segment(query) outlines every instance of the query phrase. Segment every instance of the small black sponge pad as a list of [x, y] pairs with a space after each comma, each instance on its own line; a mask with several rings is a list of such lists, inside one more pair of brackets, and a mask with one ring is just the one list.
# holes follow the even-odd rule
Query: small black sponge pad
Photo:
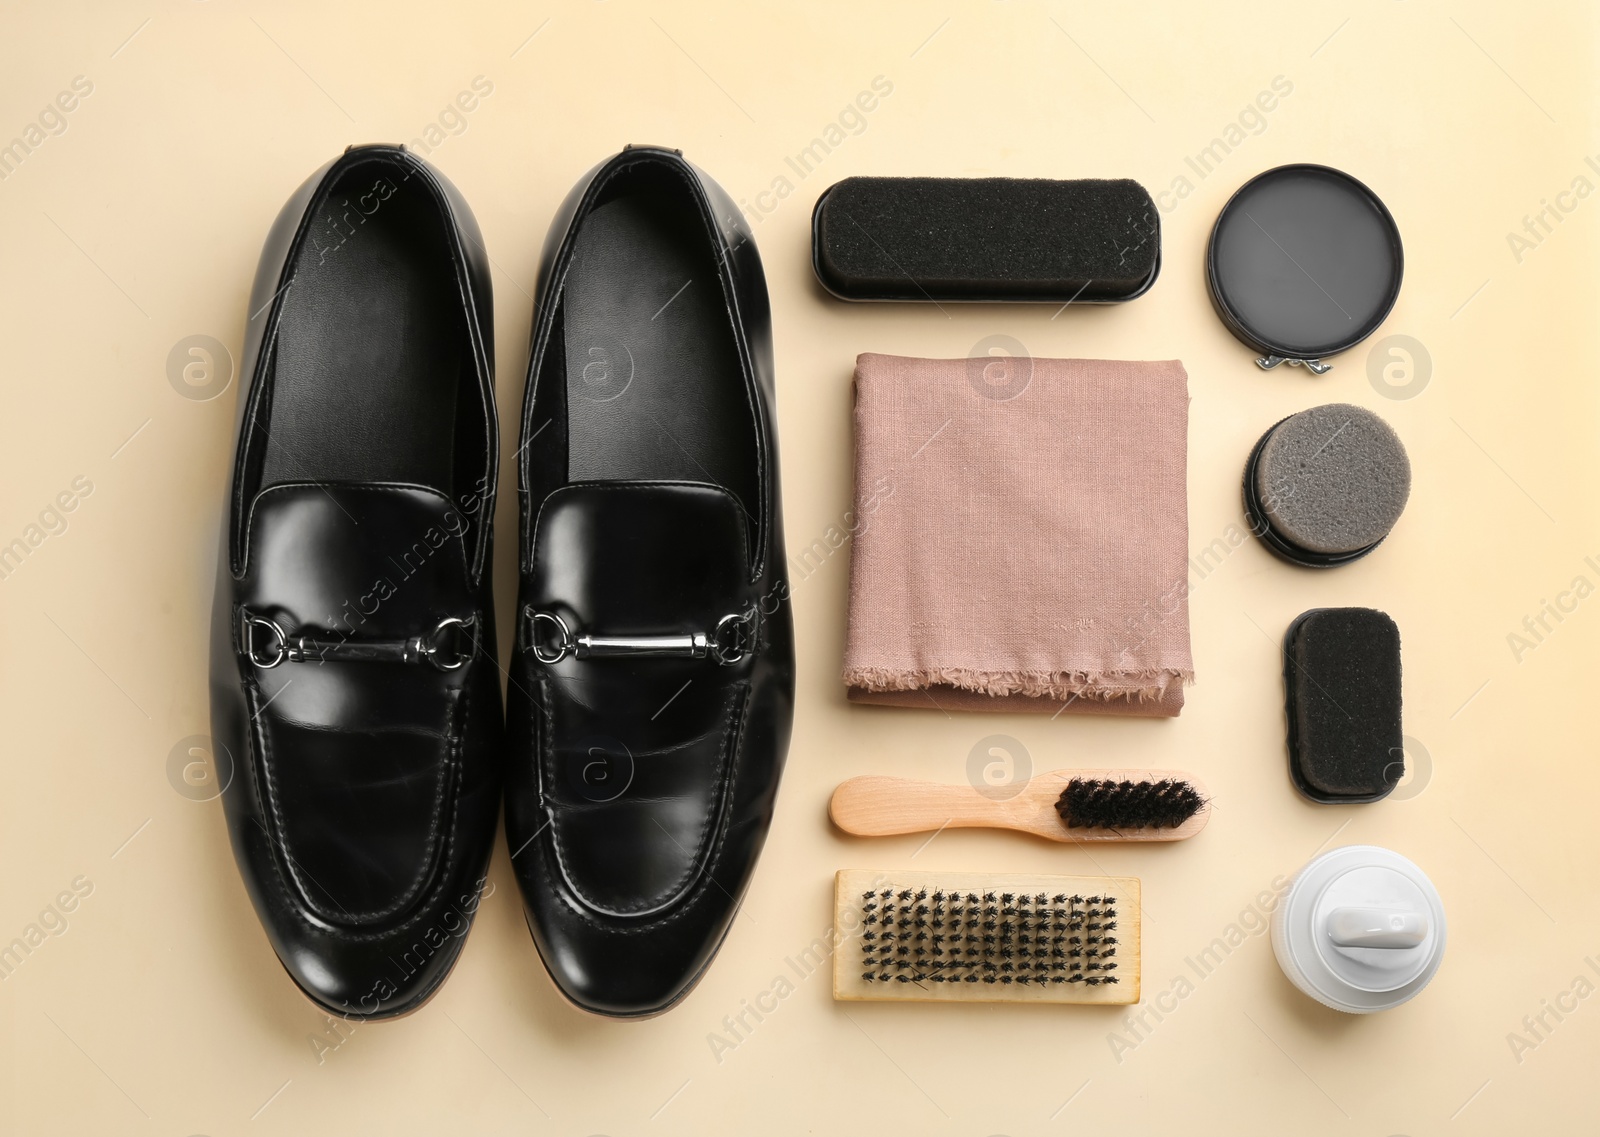
[[1409, 498], [1412, 471], [1404, 446], [1392, 428], [1374, 413], [1351, 404], [1330, 404], [1303, 411], [1279, 422], [1262, 437], [1252, 454], [1246, 475], [1245, 498], [1253, 529], [1268, 547], [1290, 561], [1312, 567], [1329, 567], [1361, 557], [1381, 543], [1400, 516]]
[[1319, 803], [1371, 802], [1389, 795], [1405, 770], [1401, 711], [1401, 667], [1399, 631], [1393, 620], [1383, 612], [1362, 608], [1312, 609], [1298, 617], [1287, 631], [1284, 643], [1286, 702], [1290, 772], [1298, 791]]
[[1115, 302], [1133, 298], [1151, 286], [1159, 270], [1160, 229], [1157, 210], [1147, 190], [1132, 180], [963, 179], [860, 177], [837, 182], [819, 199], [813, 217], [813, 264], [819, 280], [832, 294], [847, 300]]

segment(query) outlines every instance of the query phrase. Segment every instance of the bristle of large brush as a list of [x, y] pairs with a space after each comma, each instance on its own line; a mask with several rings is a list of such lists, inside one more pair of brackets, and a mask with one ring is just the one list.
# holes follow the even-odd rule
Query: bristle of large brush
[[868, 984], [933, 984], [1046, 985], [1079, 984], [1089, 987], [1117, 983], [1117, 912], [1114, 897], [1097, 895], [984, 893], [919, 889], [878, 889], [862, 893], [861, 979]]
[[833, 958], [834, 998], [851, 1001], [990, 1002], [1096, 1005], [1135, 1005], [1141, 996], [1141, 884], [1137, 878], [1121, 877], [854, 869], [836, 873], [834, 916], [840, 939]]
[[1073, 778], [1058, 799], [1056, 808], [1068, 828], [1085, 828], [1114, 830], [1176, 828], [1197, 814], [1206, 802], [1190, 783], [1175, 778], [1152, 781], [1123, 781]]

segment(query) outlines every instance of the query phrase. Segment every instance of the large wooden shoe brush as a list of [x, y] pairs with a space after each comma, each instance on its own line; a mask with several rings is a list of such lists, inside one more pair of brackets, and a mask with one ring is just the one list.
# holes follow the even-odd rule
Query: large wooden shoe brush
[[1165, 842], [1190, 838], [1205, 827], [1211, 812], [1209, 795], [1199, 780], [1183, 772], [1150, 770], [1060, 770], [1042, 774], [1019, 788], [940, 784], [886, 776], [862, 776], [845, 781], [836, 789], [830, 804], [830, 816], [840, 829], [857, 836], [883, 836], [968, 827], [1018, 830], [1060, 842]]

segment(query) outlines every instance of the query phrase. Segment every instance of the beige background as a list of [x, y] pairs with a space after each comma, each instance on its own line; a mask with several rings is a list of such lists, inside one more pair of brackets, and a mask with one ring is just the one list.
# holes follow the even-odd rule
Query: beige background
[[[1522, 1023], [1600, 964], [1594, 705], [1600, 600], [1585, 601], [1519, 662], [1506, 637], [1581, 575], [1600, 585], [1594, 365], [1600, 201], [1582, 198], [1519, 263], [1506, 236], [1583, 174], [1595, 185], [1595, 17], [1580, 0], [1538, 6], [1379, 0], [1282, 5], [744, 4], [535, 3], [464, 16], [449, 5], [12, 3], [0, 15], [0, 143], [22, 132], [80, 74], [94, 89], [0, 186], [0, 543], [10, 542], [81, 475], [93, 489], [0, 587], [0, 943], [23, 934], [76, 878], [87, 896], [0, 986], [0, 1128], [23, 1134], [907, 1132], [953, 1134], [1154, 1131], [1416, 1134], [1593, 1129], [1600, 999], [1583, 1000], [1534, 1047]], [[494, 89], [430, 155], [473, 204], [494, 259], [502, 414], [519, 406], [537, 251], [554, 208], [580, 173], [630, 140], [678, 145], [753, 210], [774, 298], [787, 535], [793, 550], [824, 536], [850, 507], [849, 378], [859, 350], [962, 357], [985, 335], [1013, 335], [1033, 354], [1184, 360], [1191, 379], [1190, 544], [1196, 552], [1240, 522], [1238, 471], [1261, 429], [1315, 402], [1351, 400], [1385, 415], [1409, 446], [1417, 478], [1408, 512], [1380, 552], [1336, 573], [1293, 571], [1250, 542], [1191, 584], [1197, 685], [1177, 722], [958, 715], [847, 707], [839, 684], [848, 548], [795, 582], [799, 715], [777, 819], [743, 914], [708, 977], [679, 1009], [642, 1025], [595, 1021], [560, 1002], [529, 943], [501, 845], [480, 917], [452, 980], [419, 1015], [338, 1035], [281, 973], [235, 876], [220, 807], [168, 772], [175, 745], [208, 729], [204, 678], [213, 553], [239, 379], [211, 402], [182, 397], [168, 380], [168, 352], [197, 333], [239, 350], [252, 270], [269, 222], [300, 180], [351, 142], [414, 140], [480, 74]], [[834, 869], [909, 867], [1135, 875], [1145, 882], [1147, 1000], [1187, 974], [1194, 989], [1130, 1050], [1120, 1011], [834, 1004], [819, 972], [718, 1062], [708, 1039], [828, 925]], [[844, 306], [822, 295], [808, 268], [809, 209], [827, 183], [858, 174], [1133, 176], [1159, 194], [1187, 174], [1193, 193], [1164, 196], [1164, 268], [1152, 293], [1119, 308]], [[1262, 168], [1307, 159], [1350, 169], [1385, 197], [1407, 243], [1406, 287], [1386, 327], [1323, 377], [1258, 370], [1209, 310], [1201, 268], [1208, 227], [1231, 190]], [[1181, 847], [1072, 851], [1019, 836], [967, 833], [853, 843], [829, 830], [824, 803], [837, 780], [870, 771], [961, 780], [973, 744], [996, 732], [1020, 741], [1037, 771], [1076, 764], [1193, 767], [1214, 787], [1219, 813], [1203, 836]], [[1453, 925], [1436, 982], [1404, 1009], [1362, 1019], [1329, 1013], [1292, 990], [1255, 934], [1202, 980], [1184, 964], [1321, 847], [1361, 840], [1389, 845], [1417, 860], [1441, 888]], [[1406, 731], [1432, 770], [1382, 804], [1335, 809], [1302, 803], [1286, 781], [1277, 638], [1295, 613], [1330, 603], [1384, 607], [1404, 633]], [[1368, 378], [1389, 334], [1424, 344], [1432, 377], [1414, 399], [1387, 398]], [[808, 178], [785, 166], [879, 75], [894, 89]], [[1185, 165], [1279, 75], [1294, 89], [1205, 177]], [[502, 473], [500, 595], [509, 612], [515, 533], [509, 467]], [[755, 198], [787, 175], [791, 196]]]

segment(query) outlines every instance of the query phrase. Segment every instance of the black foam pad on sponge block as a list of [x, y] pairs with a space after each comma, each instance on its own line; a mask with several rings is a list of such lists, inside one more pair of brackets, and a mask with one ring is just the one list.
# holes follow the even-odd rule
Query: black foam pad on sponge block
[[1133, 180], [974, 179], [858, 177], [837, 182], [819, 199], [813, 215], [813, 266], [822, 285], [841, 299], [919, 301], [1118, 302], [1138, 296], [1153, 283], [1161, 265], [1159, 214], [1148, 192]]
[[1327, 804], [1376, 801], [1390, 794], [1405, 770], [1401, 710], [1401, 666], [1399, 629], [1384, 612], [1362, 608], [1328, 608], [1308, 610], [1291, 624], [1284, 641], [1286, 703], [1290, 772], [1297, 789], [1310, 800]]

